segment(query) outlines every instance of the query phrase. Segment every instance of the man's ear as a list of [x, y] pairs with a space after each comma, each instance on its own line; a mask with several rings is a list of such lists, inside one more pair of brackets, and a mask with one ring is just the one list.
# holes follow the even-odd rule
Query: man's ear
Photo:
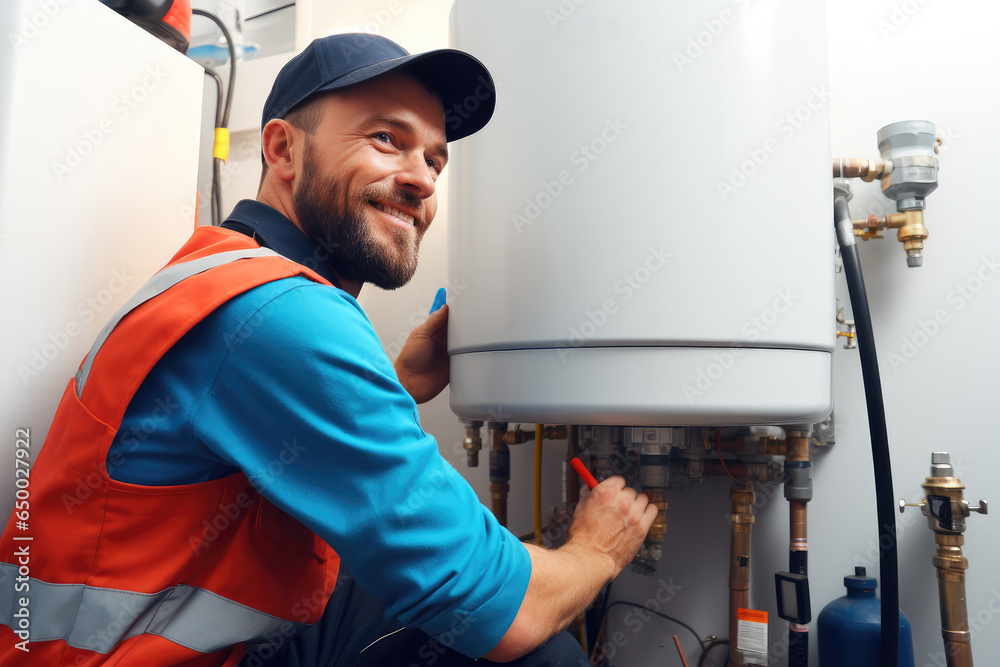
[[295, 153], [301, 150], [305, 137], [303, 132], [283, 119], [271, 119], [263, 129], [261, 142], [263, 155], [268, 165], [269, 171], [273, 172], [280, 180], [288, 182], [292, 181], [296, 175]]

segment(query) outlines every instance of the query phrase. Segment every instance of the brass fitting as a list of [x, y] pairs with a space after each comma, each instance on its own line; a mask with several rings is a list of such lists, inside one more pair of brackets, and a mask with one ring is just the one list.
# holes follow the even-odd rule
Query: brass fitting
[[479, 457], [479, 452], [482, 448], [482, 441], [480, 432], [483, 422], [479, 421], [472, 421], [462, 420], [465, 424], [465, 437], [463, 443], [463, 447], [466, 451], [467, 455], [467, 463], [469, 467], [478, 467]]
[[[929, 527], [933, 532], [937, 549], [932, 561], [937, 572], [942, 628], [947, 667], [972, 667], [973, 663], [966, 597], [965, 572], [969, 564], [962, 552], [964, 542], [965, 520], [972, 512], [987, 513], [987, 503], [981, 500], [977, 506], [971, 508], [963, 496], [964, 485], [956, 478], [947, 452], [933, 452], [931, 474], [922, 485], [927, 498], [917, 504], [927, 519]], [[901, 500], [899, 504], [901, 513], [909, 504]]]
[[859, 178], [865, 182], [871, 182], [892, 171], [892, 163], [881, 158], [870, 159], [852, 158], [834, 158], [833, 163], [833, 178]]
[[665, 499], [665, 491], [662, 489], [649, 489], [644, 492], [648, 498], [650, 503], [658, 508], [658, 512], [647, 535], [646, 541], [652, 543], [658, 543], [662, 544], [667, 531], [666, 512], [668, 508], [668, 503]]
[[[512, 445], [521, 444], [528, 441], [534, 441], [535, 437], [535, 433], [534, 429], [519, 429], [508, 431], [503, 433], [503, 442], [508, 445]], [[562, 440], [567, 439], [568, 435], [567, 427], [564, 425], [558, 425], [554, 426], [545, 426], [543, 432], [543, 438], [547, 440]]]
[[771, 437], [761, 437], [758, 442], [758, 449], [757, 453], [760, 455], [774, 455], [781, 456], [786, 454], [788, 447], [787, 441], [778, 439]]
[[908, 265], [919, 266], [921, 262], [911, 262], [910, 260], [922, 257], [923, 242], [930, 234], [924, 225], [923, 210], [910, 210], [902, 212], [890, 214], [882, 217], [871, 215], [864, 219], [852, 221], [856, 235], [863, 240], [869, 240], [875, 238], [884, 238], [877, 232], [886, 229], [897, 229], [897, 240], [902, 243], [908, 258]]

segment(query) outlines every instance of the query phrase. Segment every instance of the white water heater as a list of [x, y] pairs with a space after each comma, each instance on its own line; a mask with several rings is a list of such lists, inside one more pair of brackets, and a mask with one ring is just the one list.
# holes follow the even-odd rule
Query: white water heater
[[822, 420], [831, 409], [831, 355], [835, 344], [834, 254], [825, 4], [781, 0], [656, 3], [645, 0], [456, 0], [452, 15], [452, 45], [478, 56], [495, 76], [497, 111], [487, 128], [456, 145], [451, 167], [450, 221], [453, 286], [449, 335], [452, 410], [461, 417], [481, 420], [622, 425], [786, 424]]

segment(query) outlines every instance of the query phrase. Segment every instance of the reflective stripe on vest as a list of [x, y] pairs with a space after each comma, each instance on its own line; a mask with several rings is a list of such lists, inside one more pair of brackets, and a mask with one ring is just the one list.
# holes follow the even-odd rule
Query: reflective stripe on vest
[[227, 263], [241, 259], [268, 256], [281, 256], [268, 248], [257, 248], [224, 252], [172, 265], [158, 272], [115, 313], [100, 332], [82, 366], [76, 373], [77, 396], [81, 397], [95, 357], [113, 330], [130, 311], [189, 277]]
[[[280, 634], [285, 637], [293, 636], [310, 625], [281, 619], [250, 608], [206, 590], [181, 584], [153, 594], [87, 586], [82, 584], [55, 584], [28, 577], [29, 591], [20, 592], [22, 596], [30, 595], [30, 638], [32, 642], [62, 639], [71, 647], [107, 654], [121, 641], [139, 634], [157, 635], [198, 652], [210, 653], [244, 641], [249, 644]], [[14, 589], [19, 570], [16, 565], [0, 562], [0, 600], [9, 604], [0, 604], [0, 623], [14, 629], [18, 627], [15, 612], [18, 596]]]

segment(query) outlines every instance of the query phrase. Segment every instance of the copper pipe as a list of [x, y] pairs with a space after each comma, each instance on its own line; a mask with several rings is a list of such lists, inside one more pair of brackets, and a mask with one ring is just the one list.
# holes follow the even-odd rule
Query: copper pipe
[[934, 535], [937, 549], [932, 561], [937, 571], [942, 630], [947, 667], [973, 667], [973, 660], [966, 598], [965, 571], [968, 567], [968, 561], [963, 555], [965, 519], [969, 511], [962, 495], [965, 487], [958, 478], [949, 475], [953, 471], [947, 458], [944, 464], [936, 469], [948, 476], [928, 477], [922, 487], [926, 495], [945, 496], [950, 502], [952, 521], [950, 525], [946, 525], [930, 514], [930, 501], [924, 504], [922, 510]]
[[965, 570], [968, 569], [968, 562], [961, 552], [965, 536], [935, 533], [935, 541], [939, 547], [933, 559], [937, 572], [942, 628], [947, 667], [973, 667], [973, 658], [966, 600]]
[[743, 453], [746, 448], [744, 438], [743, 436], [729, 436], [725, 437], [720, 437], [718, 441], [718, 447], [722, 452], [733, 453]]
[[657, 515], [652, 524], [648, 532], [645, 542], [650, 545], [662, 546], [667, 530], [666, 512], [668, 508], [668, 503], [665, 498], [665, 489], [653, 488], [644, 491], [649, 500], [658, 510]]
[[[807, 551], [807, 506], [808, 500], [802, 499], [789, 500], [790, 534], [790, 551]], [[791, 432], [787, 438], [788, 448], [786, 456], [787, 461], [809, 461], [809, 441], [808, 434], [795, 432], [793, 438]]]
[[507, 527], [507, 500], [509, 492], [509, 449], [503, 441], [504, 431], [497, 429], [490, 429], [490, 489], [492, 504], [492, 510], [498, 522], [503, 526]]
[[749, 599], [751, 530], [755, 519], [752, 508], [755, 498], [755, 494], [752, 483], [733, 483], [730, 492], [730, 499], [732, 503], [732, 513], [728, 514], [731, 527], [731, 545], [729, 583], [730, 591], [729, 607], [730, 665], [741, 666], [746, 665], [741, 651], [737, 651], [738, 623], [738, 608], [749, 608]]
[[748, 464], [744, 462], [736, 461], [726, 461], [725, 465], [720, 461], [713, 459], [708, 459], [703, 462], [703, 476], [727, 476], [727, 472], [738, 479], [746, 479], [749, 477], [756, 481], [767, 481], [767, 467], [764, 463], [756, 464]]

